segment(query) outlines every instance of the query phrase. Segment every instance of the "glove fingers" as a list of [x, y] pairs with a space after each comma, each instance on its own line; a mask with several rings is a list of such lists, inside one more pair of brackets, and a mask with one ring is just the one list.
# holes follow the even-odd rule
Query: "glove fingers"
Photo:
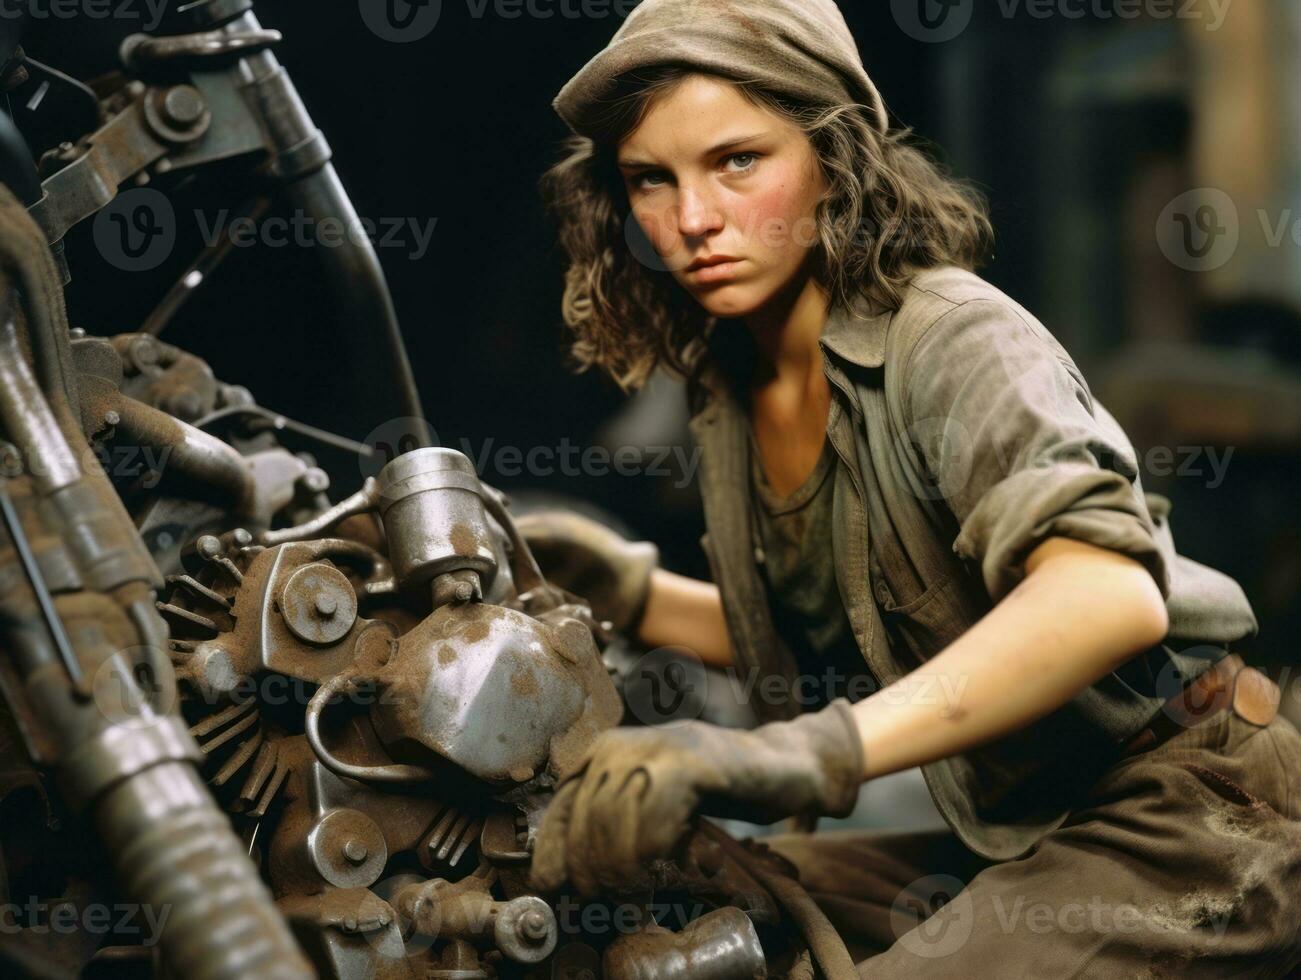
[[645, 862], [670, 857], [690, 829], [690, 824], [698, 808], [698, 795], [686, 787], [681, 787], [680, 791], [667, 798], [648, 797], [647, 805], [641, 808], [641, 823], [637, 839], [637, 849], [633, 856], [633, 864], [643, 866]]
[[595, 852], [593, 846], [594, 838], [593, 821], [601, 819], [593, 804], [596, 796], [609, 780], [609, 772], [606, 768], [589, 766], [576, 796], [571, 818], [567, 828], [567, 857], [569, 878], [575, 889], [581, 895], [591, 895], [597, 891], [598, 885], [595, 863], [599, 861], [599, 853]]
[[649, 776], [645, 769], [639, 767], [630, 772], [614, 773], [594, 798], [594, 814], [592, 820], [592, 852], [600, 864], [591, 869], [598, 882], [607, 888], [624, 889], [632, 886], [643, 871], [638, 856], [644, 791], [649, 785]]
[[582, 780], [574, 779], [562, 785], [549, 805], [537, 834], [531, 866], [531, 883], [535, 889], [545, 892], [557, 891], [568, 879], [567, 855], [568, 843], [568, 830], [580, 786]]

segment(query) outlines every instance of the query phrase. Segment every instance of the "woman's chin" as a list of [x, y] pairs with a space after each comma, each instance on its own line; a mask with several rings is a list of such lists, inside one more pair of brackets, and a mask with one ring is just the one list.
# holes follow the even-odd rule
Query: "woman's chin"
[[736, 283], [725, 283], [712, 288], [696, 289], [694, 293], [696, 299], [710, 315], [722, 318], [737, 318], [747, 316], [763, 305], [753, 292]]

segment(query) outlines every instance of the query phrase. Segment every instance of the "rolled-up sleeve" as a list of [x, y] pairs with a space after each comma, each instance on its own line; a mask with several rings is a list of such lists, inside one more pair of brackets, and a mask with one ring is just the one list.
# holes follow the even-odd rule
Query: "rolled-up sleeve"
[[1016, 307], [996, 300], [972, 300], [954, 307], [925, 328], [905, 356], [901, 385], [908, 441], [926, 469], [920, 491], [946, 502], [960, 526], [953, 552], [977, 564], [992, 600], [997, 602], [1025, 577], [1025, 560], [1038, 544], [1053, 536], [1072, 538], [1128, 555], [1148, 569], [1165, 598], [1170, 594], [1169, 575], [1141, 489], [1135, 451], [1124, 433], [1106, 411], [1095, 413], [1089, 388], [1068, 354], [1040, 323], [1028, 321]]

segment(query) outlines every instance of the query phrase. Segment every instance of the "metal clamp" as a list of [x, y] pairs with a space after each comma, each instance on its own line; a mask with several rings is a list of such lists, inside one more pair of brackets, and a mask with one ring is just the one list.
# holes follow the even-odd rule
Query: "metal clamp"
[[157, 37], [139, 33], [128, 36], [121, 44], [119, 56], [124, 66], [130, 71], [138, 74], [160, 65], [201, 63], [228, 56], [241, 57], [269, 49], [283, 40], [279, 30], [260, 29], [232, 32], [218, 30], [181, 35]]

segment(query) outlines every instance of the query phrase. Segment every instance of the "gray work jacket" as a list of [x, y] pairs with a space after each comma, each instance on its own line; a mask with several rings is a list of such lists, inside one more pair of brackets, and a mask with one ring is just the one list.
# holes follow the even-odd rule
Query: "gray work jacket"
[[[1168, 697], [1258, 629], [1250, 604], [1234, 579], [1176, 553], [1168, 524], [1169, 500], [1142, 490], [1135, 450], [1118, 424], [1095, 398], [1068, 353], [1036, 318], [990, 283], [956, 266], [942, 266], [914, 275], [899, 310], [875, 314], [864, 301], [830, 313], [819, 344], [833, 397], [826, 432], [836, 451], [833, 562], [844, 606], [871, 676], [885, 687], [949, 645], [1024, 578], [1024, 558], [1048, 536], [1066, 536], [1128, 554], [1149, 569], [1166, 599], [1171, 624], [1167, 637], [1035, 724], [984, 747], [922, 767], [937, 809], [967, 847], [992, 860], [1021, 857], [1043, 834], [1062, 825], [1080, 793], [1118, 759], [1120, 746], [1147, 723]], [[753, 350], [741, 323], [721, 320], [709, 337], [709, 352], [687, 383], [692, 432], [701, 450], [700, 478], [707, 532], [701, 542], [720, 590], [738, 667], [761, 681], [747, 687], [761, 720], [790, 718], [800, 712], [796, 659], [776, 632], [756, 559], [759, 545], [750, 508], [745, 380]]]

